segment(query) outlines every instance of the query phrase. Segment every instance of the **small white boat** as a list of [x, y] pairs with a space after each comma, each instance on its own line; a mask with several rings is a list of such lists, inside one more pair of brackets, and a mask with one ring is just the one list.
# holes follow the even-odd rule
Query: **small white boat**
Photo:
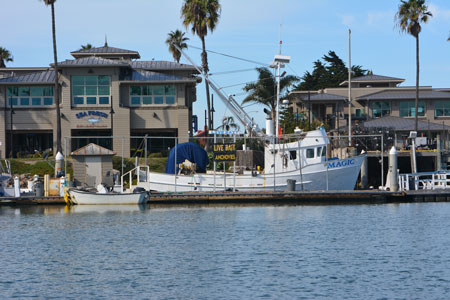
[[92, 192], [75, 189], [69, 189], [65, 196], [66, 203], [70, 204], [85, 205], [96, 205], [103, 204], [107, 205], [128, 204], [141, 204], [145, 203], [148, 199], [148, 194], [146, 191], [133, 193], [102, 193]]

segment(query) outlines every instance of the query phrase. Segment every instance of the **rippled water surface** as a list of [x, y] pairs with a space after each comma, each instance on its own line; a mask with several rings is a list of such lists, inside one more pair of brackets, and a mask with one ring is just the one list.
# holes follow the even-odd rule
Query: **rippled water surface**
[[17, 208], [0, 207], [0, 299], [12, 298], [135, 299], [450, 299], [450, 203], [421, 203], [417, 204], [358, 206], [349, 205], [331, 206], [247, 206], [154, 208], [129, 206], [77, 206], [72, 208], [39, 206]]

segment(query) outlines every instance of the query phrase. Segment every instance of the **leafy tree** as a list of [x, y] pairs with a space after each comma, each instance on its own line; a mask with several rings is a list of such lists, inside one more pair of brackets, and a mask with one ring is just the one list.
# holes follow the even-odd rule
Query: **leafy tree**
[[57, 53], [56, 38], [55, 12], [54, 5], [57, 0], [42, 0], [46, 6], [51, 6], [52, 28], [53, 47], [54, 63], [54, 70], [55, 74], [54, 78], [55, 82], [54, 87], [54, 96], [56, 108], [57, 130], [56, 139], [57, 137], [57, 151], [62, 153], [61, 136], [61, 121], [60, 104], [59, 89], [58, 78], [59, 74], [58, 69]]
[[[317, 90], [327, 88], [338, 87], [340, 83], [348, 79], [348, 68], [343, 61], [334, 51], [329, 51], [328, 54], [322, 57], [323, 62], [320, 60], [315, 61], [312, 73], [307, 70], [301, 78], [301, 82], [295, 88], [295, 90]], [[358, 65], [352, 66], [352, 77], [358, 77], [368, 74], [368, 71]]]
[[177, 29], [176, 31], [172, 31], [169, 33], [167, 38], [165, 42], [168, 46], [169, 47], [169, 51], [172, 55], [174, 59], [178, 64], [179, 62], [181, 57], [181, 53], [175, 46], [175, 45], [182, 50], [188, 48], [186, 41], [190, 39], [184, 36], [186, 32], [183, 32]]
[[7, 48], [0, 47], [0, 68], [6, 68], [6, 66], [5, 62], [12, 62], [13, 60], [13, 58], [9, 50], [5, 49]]
[[[203, 73], [206, 74], [209, 72], [205, 42], [205, 38], [209, 31], [213, 33], [219, 20], [221, 12], [221, 6], [218, 0], [185, 0], [181, 10], [181, 15], [183, 23], [187, 28], [191, 26], [192, 33], [196, 35], [201, 39], [202, 45], [202, 65]], [[205, 82], [207, 102], [208, 120], [208, 128], [211, 128], [212, 123], [209, 85], [208, 81]]]
[[[245, 85], [244, 91], [251, 93], [243, 100], [243, 104], [251, 102], [262, 104], [267, 107], [271, 110], [271, 116], [274, 121], [275, 117], [277, 100], [277, 82], [276, 78], [269, 69], [264, 67], [256, 68], [258, 75], [258, 79], [256, 82], [252, 82]], [[280, 82], [280, 99], [287, 98], [288, 90], [295, 82], [299, 81], [298, 77], [291, 75], [281, 77]]]
[[81, 45], [81, 50], [88, 50], [93, 48], [93, 46], [89, 43], [85, 44], [87, 45]]
[[415, 109], [415, 131], [417, 131], [418, 125], [418, 109], [419, 87], [419, 73], [420, 69], [419, 62], [419, 35], [421, 31], [421, 23], [426, 23], [431, 16], [432, 18], [432, 13], [428, 11], [428, 6], [425, 4], [426, 0], [401, 0], [398, 10], [395, 16], [395, 21], [401, 32], [407, 33], [413, 36], [416, 40], [416, 86]]

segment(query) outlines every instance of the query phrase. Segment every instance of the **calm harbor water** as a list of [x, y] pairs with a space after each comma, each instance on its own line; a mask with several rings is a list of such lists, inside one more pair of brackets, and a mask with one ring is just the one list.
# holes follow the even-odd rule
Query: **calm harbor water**
[[279, 206], [220, 206], [160, 208], [129, 206], [77, 206], [69, 208], [51, 206], [11, 207], [0, 207], [0, 299], [14, 298], [117, 299], [450, 299], [450, 203], [420, 203], [394, 205]]

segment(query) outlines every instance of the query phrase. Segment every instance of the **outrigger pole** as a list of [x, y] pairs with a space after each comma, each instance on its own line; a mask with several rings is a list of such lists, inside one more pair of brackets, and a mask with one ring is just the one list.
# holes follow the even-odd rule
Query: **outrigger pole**
[[[244, 126], [248, 131], [252, 131], [258, 136], [265, 136], [265, 134], [252, 119], [245, 111], [239, 103], [234, 99], [232, 95], [226, 96], [208, 76], [208, 74], [204, 74], [204, 78], [209, 84], [223, 102]], [[186, 53], [181, 50], [177, 45], [173, 44], [173, 45], [196, 69], [200, 74], [203, 74], [201, 70]]]

